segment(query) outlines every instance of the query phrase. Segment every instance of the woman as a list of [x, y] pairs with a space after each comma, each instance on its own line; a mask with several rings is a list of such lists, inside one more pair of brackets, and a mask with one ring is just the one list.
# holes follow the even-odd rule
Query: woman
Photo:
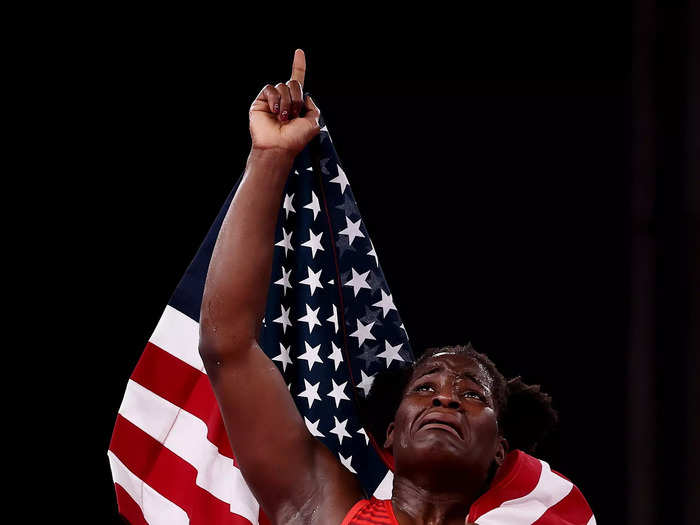
[[[507, 455], [509, 473], [523, 456], [508, 455], [507, 400], [509, 391], [521, 392], [539, 401], [540, 413], [553, 415], [546, 396], [515, 381], [509, 386], [487, 358], [466, 347], [431, 349], [408, 371], [394, 392], [399, 394], [386, 429], [385, 446], [394, 457], [394, 481], [392, 501], [368, 500], [356, 478], [308, 431], [277, 368], [258, 346], [260, 320], [264, 313], [272, 264], [275, 227], [286, 179], [295, 158], [319, 131], [320, 112], [310, 97], [302, 98], [306, 56], [296, 49], [290, 81], [263, 87], [249, 110], [252, 146], [243, 178], [223, 222], [209, 266], [200, 316], [200, 352], [219, 404], [227, 432], [243, 476], [267, 515], [276, 523], [333, 524], [348, 523], [461, 524], [472, 520], [474, 507], [496, 482], [502, 482]], [[234, 423], [248, 421], [244, 429]]]

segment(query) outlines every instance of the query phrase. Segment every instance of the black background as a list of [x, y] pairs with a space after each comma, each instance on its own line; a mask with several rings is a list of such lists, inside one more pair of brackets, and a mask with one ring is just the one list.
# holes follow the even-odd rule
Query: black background
[[90, 400], [95, 403], [83, 452], [90, 462], [94, 509], [118, 521], [106, 450], [126, 382], [175, 287], [244, 165], [250, 146], [246, 111], [263, 84], [287, 81], [294, 49], [302, 47], [308, 60], [305, 87], [322, 111], [416, 353], [429, 346], [470, 342], [493, 358], [507, 376], [519, 374], [551, 393], [562, 420], [539, 454], [580, 487], [601, 523], [691, 523], [698, 504], [691, 501], [698, 431], [695, 419], [697, 328], [691, 321], [698, 309], [696, 161], [692, 160], [697, 137], [697, 66], [691, 58], [692, 7], [662, 8], [649, 2], [616, 3], [616, 9], [574, 6], [456, 19], [450, 12], [419, 13], [420, 23], [395, 14], [379, 21], [367, 15], [342, 32], [338, 14], [316, 23], [303, 8], [293, 22], [275, 22], [263, 11], [246, 18], [253, 33], [239, 42], [214, 21], [148, 17], [105, 18], [78, 33], [65, 33], [69, 53], [55, 52], [64, 73], [54, 81], [69, 102], [61, 108], [61, 161], [76, 176], [67, 178], [68, 194], [88, 191], [90, 196], [61, 204], [81, 242], [81, 262], [73, 265], [86, 291], [81, 317], [91, 342]]

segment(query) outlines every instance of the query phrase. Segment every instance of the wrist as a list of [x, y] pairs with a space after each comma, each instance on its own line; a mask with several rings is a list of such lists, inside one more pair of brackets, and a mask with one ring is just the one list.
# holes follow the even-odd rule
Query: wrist
[[294, 153], [288, 150], [280, 148], [264, 148], [266, 149], [252, 147], [248, 159], [248, 161], [260, 162], [272, 164], [277, 164], [283, 166], [292, 165], [296, 156]]

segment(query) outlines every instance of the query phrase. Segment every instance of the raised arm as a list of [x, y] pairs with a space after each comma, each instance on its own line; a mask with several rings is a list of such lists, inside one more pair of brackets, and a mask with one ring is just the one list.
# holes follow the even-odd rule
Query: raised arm
[[[223, 222], [214, 249], [207, 276], [201, 310], [199, 350], [219, 404], [227, 433], [244, 478], [267, 514], [278, 523], [340, 523], [344, 514], [363, 494], [358, 482], [337, 460], [326, 447], [309, 433], [277, 368], [258, 346], [257, 339], [265, 308], [272, 267], [275, 228], [285, 183], [295, 157], [319, 131], [319, 110], [308, 96], [304, 102], [302, 90], [305, 72], [305, 55], [298, 49], [295, 53], [291, 81], [274, 86], [266, 85], [257, 96], [249, 111], [252, 146], [243, 178]], [[299, 116], [303, 107], [306, 115]]]

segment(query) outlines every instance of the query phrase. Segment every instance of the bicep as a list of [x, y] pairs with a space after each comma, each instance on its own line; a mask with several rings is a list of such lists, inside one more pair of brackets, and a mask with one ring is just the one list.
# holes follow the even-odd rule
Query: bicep
[[[296, 507], [319, 494], [319, 480], [332, 480], [341, 495], [349, 491], [355, 496], [356, 482], [349, 472], [343, 473], [344, 469], [325, 447], [310, 434], [277, 367], [263, 352], [256, 342], [229, 358], [209, 354], [203, 357], [222, 415], [231, 446], [245, 480], [263, 507], [275, 512], [282, 506]], [[329, 487], [321, 487], [324, 493]]]

